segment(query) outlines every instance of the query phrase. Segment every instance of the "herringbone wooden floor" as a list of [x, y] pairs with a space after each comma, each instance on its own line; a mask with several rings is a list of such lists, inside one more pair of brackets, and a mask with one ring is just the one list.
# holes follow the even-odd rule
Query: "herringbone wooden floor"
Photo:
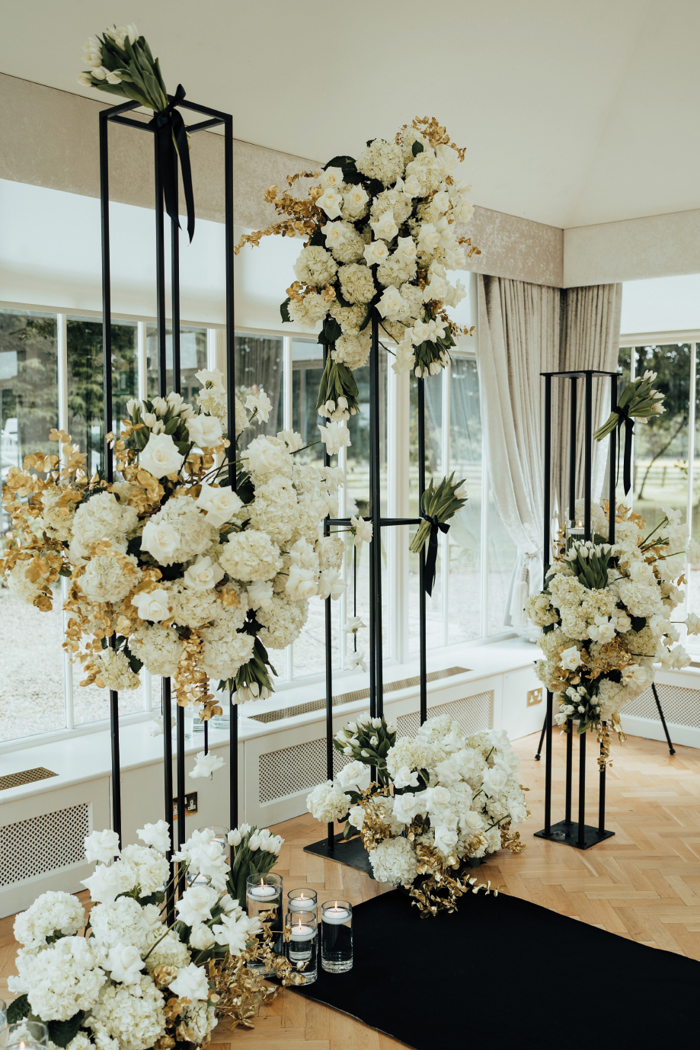
[[[503, 854], [480, 870], [487, 879], [509, 893], [631, 939], [700, 960], [700, 750], [680, 747], [672, 758], [663, 744], [634, 737], [613, 748], [614, 764], [608, 775], [608, 826], [616, 836], [585, 852], [531, 837], [542, 826], [543, 766], [533, 761], [537, 740], [532, 737], [516, 742], [515, 749], [521, 760], [521, 782], [530, 789], [528, 800], [532, 815], [522, 832], [529, 849], [521, 855]], [[387, 1050], [402, 1045], [363, 1026], [344, 1015], [308, 1001], [285, 989], [259, 1019], [254, 1031], [231, 1030], [222, 1024], [216, 1029], [213, 1050], [248, 1047], [269, 1050]], [[320, 898], [338, 896], [357, 903], [383, 891], [364, 874], [303, 852], [303, 845], [321, 837], [324, 829], [309, 817], [298, 817], [273, 829], [286, 838], [278, 866], [288, 888], [305, 885], [318, 888]], [[0, 920], [0, 998], [13, 967], [14, 945], [11, 919]], [[556, 739], [554, 820], [563, 817], [563, 747]], [[595, 757], [590, 746], [587, 772], [594, 791], [596, 778]], [[593, 800], [587, 817], [594, 824], [597, 807]]]

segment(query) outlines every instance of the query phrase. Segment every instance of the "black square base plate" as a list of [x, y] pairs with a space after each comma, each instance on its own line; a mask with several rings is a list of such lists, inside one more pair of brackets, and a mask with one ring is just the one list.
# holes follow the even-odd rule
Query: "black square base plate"
[[578, 822], [563, 820], [551, 826], [549, 832], [541, 831], [534, 833], [535, 837], [543, 838], [550, 841], [563, 843], [581, 849], [587, 849], [614, 835], [613, 831], [605, 830], [601, 833], [597, 827], [584, 825], [583, 843], [579, 842], [579, 826]]
[[328, 840], [324, 839], [304, 847], [304, 851], [316, 855], [339, 862], [365, 872], [371, 876], [372, 872], [367, 852], [363, 846], [361, 838], [357, 836], [350, 839], [344, 839], [341, 833], [334, 836], [333, 850], [329, 848]]

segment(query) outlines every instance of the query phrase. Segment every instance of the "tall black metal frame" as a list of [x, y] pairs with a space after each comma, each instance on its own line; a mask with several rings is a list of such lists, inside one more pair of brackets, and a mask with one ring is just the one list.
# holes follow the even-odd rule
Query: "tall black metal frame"
[[[109, 126], [112, 122], [154, 135], [154, 167], [156, 266], [156, 299], [159, 395], [167, 395], [166, 284], [166, 220], [164, 208], [163, 174], [154, 123], [125, 115], [138, 107], [138, 102], [130, 101], [100, 111], [99, 134], [102, 258], [104, 383], [105, 477], [111, 483], [114, 476], [113, 453], [105, 436], [112, 431], [112, 351], [111, 328], [112, 313], [109, 190]], [[233, 128], [231, 115], [182, 99], [177, 106], [204, 117], [186, 127], [189, 135], [224, 125], [225, 263], [225, 302], [228, 411], [228, 431], [232, 438], [232, 451], [229, 463], [229, 483], [235, 490], [236, 476], [233, 438], [235, 431], [234, 232], [233, 201]], [[171, 309], [173, 390], [180, 392], [180, 319], [179, 224], [170, 219], [171, 267]], [[164, 815], [170, 829], [171, 843], [175, 844], [173, 802], [172, 697], [170, 678], [162, 678], [162, 709], [164, 734]], [[112, 826], [121, 839], [122, 823], [120, 760], [119, 696], [117, 692], [110, 690], [110, 720], [112, 776]], [[184, 709], [178, 705], [176, 714], [175, 787], [178, 814], [177, 829], [177, 846], [185, 842], [185, 732]], [[231, 704], [230, 717], [229, 807], [231, 828], [238, 824], [238, 708]], [[175, 885], [171, 882], [167, 901], [170, 922], [174, 916]], [[207, 727], [205, 722], [205, 750], [209, 750]]]
[[[381, 513], [381, 439], [379, 318], [373, 313], [371, 324], [371, 346], [369, 358], [370, 389], [369, 396], [370, 423], [369, 430], [369, 512], [366, 518], [373, 524], [373, 535], [370, 547], [369, 580], [370, 595], [369, 626], [369, 711], [371, 717], [381, 717], [384, 711], [382, 578], [382, 532], [383, 528], [407, 525], [420, 525], [422, 517], [383, 517]], [[346, 840], [334, 833], [334, 824], [329, 822], [325, 839], [304, 847], [307, 852], [344, 862], [351, 866], [368, 870], [367, 855], [357, 838]], [[328, 597], [325, 604], [325, 693], [327, 778], [334, 779], [333, 716], [332, 611], [331, 601]], [[425, 554], [421, 551], [419, 579], [419, 712], [421, 725], [427, 718], [427, 655], [425, 571]], [[420, 509], [425, 488], [425, 379], [417, 379], [418, 446], [418, 497]], [[350, 526], [350, 518], [327, 518], [324, 533], [329, 534], [332, 526]], [[324, 352], [324, 366], [328, 355], [327, 346]]]
[[[617, 406], [618, 373], [594, 370], [543, 372], [544, 382], [544, 531], [543, 542], [544, 586], [552, 554], [552, 380], [562, 380], [561, 389], [568, 383], [570, 389], [568, 500], [568, 517], [574, 522], [576, 518], [576, 465], [578, 450], [578, 384], [582, 379], [584, 388], [584, 484], [583, 489], [584, 511], [583, 525], [585, 541], [592, 538], [591, 520], [593, 439], [593, 378], [610, 379], [610, 408], [613, 412]], [[612, 836], [614, 832], [605, 829], [606, 783], [606, 767], [601, 762], [599, 774], [598, 827], [585, 824], [586, 794], [586, 732], [579, 736], [578, 821], [572, 821], [573, 747], [573, 722], [569, 717], [566, 726], [565, 818], [552, 824], [552, 759], [553, 694], [548, 690], [544, 732], [546, 737], [544, 827], [534, 836], [586, 849]], [[615, 542], [617, 430], [615, 427], [609, 437], [609, 543]]]

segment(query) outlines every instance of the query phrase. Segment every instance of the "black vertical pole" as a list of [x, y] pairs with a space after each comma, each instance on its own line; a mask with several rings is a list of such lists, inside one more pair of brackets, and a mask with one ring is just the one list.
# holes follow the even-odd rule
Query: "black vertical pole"
[[[108, 122], [101, 110], [99, 125], [102, 271], [103, 329], [103, 415], [104, 421], [103, 450], [105, 477], [108, 483], [113, 482], [113, 455], [106, 436], [112, 429], [112, 399], [111, 298], [111, 271], [109, 215], [108, 132]], [[111, 780], [112, 828], [118, 834], [120, 847], [122, 844], [121, 809], [120, 754], [119, 702], [118, 692], [109, 689], [111, 761], [112, 769]], [[114, 634], [109, 640], [110, 647], [114, 647], [115, 640]]]
[[[617, 428], [613, 428], [609, 438], [609, 471], [608, 542], [612, 544], [615, 542], [616, 494], [616, 458]], [[605, 830], [606, 788], [606, 765], [601, 762], [599, 773], [599, 834], [603, 834]], [[617, 406], [617, 391], [618, 377], [615, 375], [610, 377], [611, 386], [610, 391], [610, 407], [612, 412]], [[607, 728], [605, 722], [603, 728], [604, 733]], [[603, 749], [601, 743], [601, 758], [603, 755]]]
[[[592, 466], [592, 424], [593, 402], [593, 374], [590, 370], [585, 372], [585, 421], [584, 444], [584, 534], [586, 541], [591, 539]], [[585, 765], [586, 753], [586, 732], [582, 732], [580, 736], [578, 818], [578, 835], [577, 840], [579, 847], [583, 847], [585, 843], [585, 799], [586, 777]]]
[[572, 775], [573, 759], [572, 755], [573, 741], [573, 723], [571, 718], [568, 718], [566, 724], [566, 770], [565, 793], [565, 821], [571, 824], [572, 800]]
[[[156, 294], [159, 396], [165, 397], [167, 393], [167, 357], [165, 295], [165, 238], [163, 186], [157, 137], [154, 136], [155, 202], [156, 246]], [[175, 842], [173, 803], [173, 773], [171, 679], [164, 676], [161, 680], [161, 702], [163, 723], [164, 797], [165, 819], [168, 823], [172, 847], [167, 859], [171, 862], [171, 879], [172, 875], [172, 854]], [[171, 880], [167, 895], [167, 916], [170, 925], [174, 920], [175, 887]], [[178, 813], [178, 824], [183, 820], [183, 813]], [[178, 828], [178, 842], [180, 833]]]
[[[171, 291], [172, 313], [171, 323], [172, 337], [172, 387], [175, 393], [181, 393], [180, 312], [179, 238], [179, 225], [171, 219]], [[176, 783], [178, 819], [177, 826], [177, 837], [178, 847], [182, 846], [186, 839], [185, 772], [185, 708], [177, 703], [176, 712]], [[184, 891], [184, 872], [180, 880], [180, 892]], [[176, 186], [178, 178], [177, 163], [174, 167], [174, 177]]]
[[[425, 553], [423, 549], [419, 555], [419, 653], [420, 723], [423, 724], [427, 718], [427, 627], [425, 578]], [[424, 379], [418, 377], [417, 383], [418, 445], [418, 511], [419, 517], [422, 510], [422, 501], [425, 488], [425, 394]]]
[[[326, 750], [327, 780], [333, 780], [334, 776], [333, 719], [333, 672], [332, 649], [332, 616], [331, 597], [324, 600], [325, 652], [325, 701], [326, 723]], [[335, 845], [334, 830], [334, 824], [331, 820], [327, 825], [327, 842], [329, 853], [333, 854]], [[324, 536], [330, 535], [330, 516], [324, 519]], [[328, 345], [324, 343], [324, 370], [327, 365], [329, 353]], [[324, 446], [324, 466], [329, 467], [331, 458]]]
[[[552, 379], [550, 375], [546, 375], [544, 397], [544, 457], [543, 470], [544, 474], [543, 525], [543, 546], [544, 586], [546, 586], [546, 575], [551, 557], [551, 395]], [[552, 759], [553, 694], [547, 689], [546, 732], [545, 791], [544, 814], [544, 834], [549, 835], [551, 827]]]
[[372, 315], [372, 342], [370, 360], [370, 514], [373, 526], [373, 536], [370, 553], [374, 569], [373, 586], [371, 590], [370, 600], [374, 610], [374, 628], [372, 641], [375, 651], [375, 708], [377, 717], [383, 716], [383, 626], [382, 603], [382, 557], [381, 516], [381, 432], [378, 319], [376, 313]]
[[[225, 236], [226, 352], [227, 369], [229, 457], [228, 484], [235, 492], [236, 486], [236, 447], [235, 402], [236, 379], [235, 358], [234, 264], [233, 168], [233, 151], [232, 116], [226, 115], [224, 123], [225, 131], [224, 152]], [[229, 744], [230, 748], [229, 765], [229, 824], [232, 829], [237, 827], [239, 815], [238, 782], [238, 706], [232, 704], [232, 692], [229, 696]]]
[[[577, 416], [578, 377], [573, 376], [570, 381], [569, 459], [568, 467], [569, 475], [569, 507], [568, 516], [576, 527], [576, 480]], [[572, 748], [573, 742], [573, 721], [569, 717], [566, 724], [567, 739], [566, 744], [565, 805], [565, 819], [567, 823], [571, 823], [573, 760]]]

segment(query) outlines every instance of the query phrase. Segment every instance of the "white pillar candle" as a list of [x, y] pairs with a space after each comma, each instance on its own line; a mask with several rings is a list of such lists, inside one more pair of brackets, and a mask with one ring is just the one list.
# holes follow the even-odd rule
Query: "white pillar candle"
[[248, 888], [248, 896], [252, 899], [265, 902], [265, 901], [269, 902], [278, 896], [278, 890], [276, 886], [262, 884]]

